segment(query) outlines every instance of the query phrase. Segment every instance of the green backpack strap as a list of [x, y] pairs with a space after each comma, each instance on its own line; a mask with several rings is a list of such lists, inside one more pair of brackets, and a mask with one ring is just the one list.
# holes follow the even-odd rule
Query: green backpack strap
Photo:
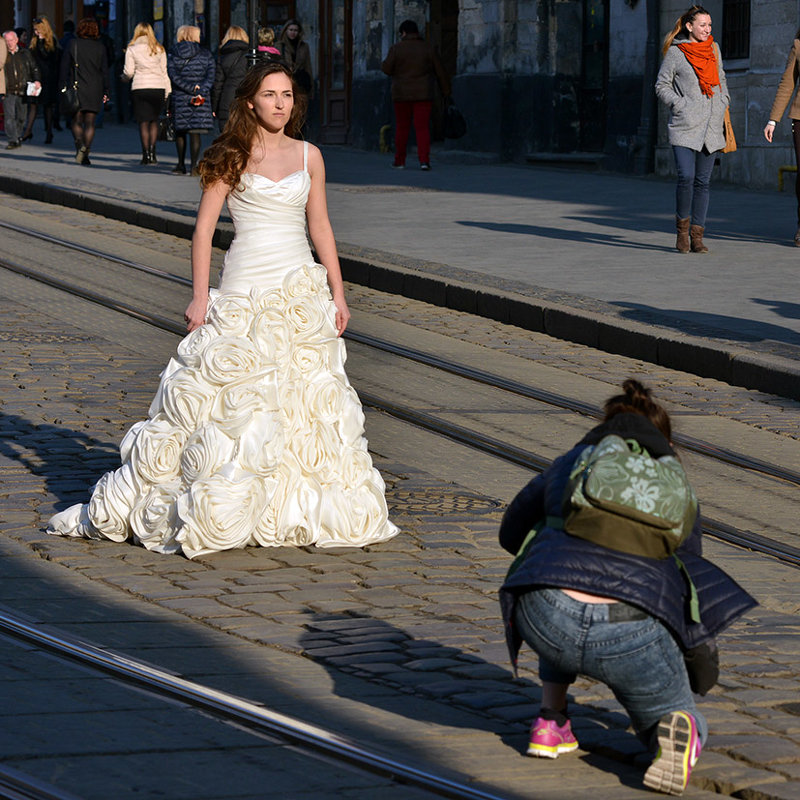
[[510, 566], [506, 575], [506, 580], [517, 570], [524, 560], [537, 534], [545, 527], [549, 527], [559, 530], [563, 530], [563, 518], [556, 516], [547, 516], [545, 519], [539, 522], [529, 531]]
[[679, 557], [673, 553], [673, 557], [684, 577], [688, 585], [690, 593], [689, 605], [690, 617], [691, 621], [695, 623], [701, 622], [699, 607], [699, 600], [696, 588], [687, 569]]

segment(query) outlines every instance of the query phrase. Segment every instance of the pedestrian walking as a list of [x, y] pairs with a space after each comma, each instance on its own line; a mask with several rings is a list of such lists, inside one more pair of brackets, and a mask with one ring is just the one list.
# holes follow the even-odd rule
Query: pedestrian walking
[[655, 83], [656, 96], [670, 109], [668, 137], [673, 150], [677, 174], [676, 205], [677, 250], [682, 253], [708, 253], [709, 249], [703, 242], [709, 199], [710, 178], [716, 155], [725, 145], [724, 118], [730, 99], [720, 51], [711, 34], [712, 23], [710, 13], [696, 4], [678, 18], [672, 31], [666, 36], [663, 47], [664, 58]]
[[795, 153], [795, 160], [798, 167], [798, 176], [795, 182], [795, 189], [797, 201], [797, 227], [794, 238], [794, 245], [800, 247], [800, 96], [795, 93], [800, 75], [800, 29], [799, 29], [790, 48], [785, 69], [777, 90], [770, 113], [770, 117], [764, 129], [764, 135], [768, 142], [772, 143], [776, 127], [790, 103], [789, 116], [791, 120], [792, 139]]
[[211, 95], [212, 109], [221, 133], [229, 116], [229, 110], [237, 89], [247, 73], [248, 65], [249, 38], [246, 31], [238, 26], [230, 26], [224, 35], [219, 50], [215, 76]]
[[[703, 694], [717, 681], [715, 636], [756, 603], [730, 576], [703, 558], [699, 513], [693, 494], [671, 444], [671, 422], [666, 411], [640, 382], [629, 378], [623, 385], [623, 392], [605, 401], [604, 421], [530, 483], [514, 499], [503, 516], [499, 536], [502, 547], [517, 556], [501, 590], [501, 603], [513, 665], [523, 639], [538, 653], [542, 695], [541, 708], [532, 726], [528, 755], [553, 758], [579, 748], [571, 727], [567, 702], [567, 690], [580, 673], [608, 685], [627, 712], [637, 736], [656, 754], [644, 777], [645, 785], [668, 794], [681, 794], [707, 736], [707, 725], [691, 692]], [[655, 512], [663, 514], [651, 526]]]
[[304, 32], [299, 19], [290, 19], [284, 25], [279, 38], [279, 47], [281, 56], [290, 69], [295, 83], [300, 90], [310, 97], [313, 93], [313, 72], [309, 45], [303, 39]]
[[187, 139], [190, 147], [190, 172], [194, 174], [200, 155], [201, 135], [209, 132], [213, 125], [211, 94], [215, 76], [215, 64], [211, 53], [199, 45], [201, 32], [199, 27], [186, 25], [177, 28], [176, 43], [168, 53], [168, 74], [172, 86], [171, 113], [176, 134], [175, 138], [178, 162], [171, 172], [175, 174], [186, 174], [185, 158]]
[[159, 118], [164, 110], [166, 98], [170, 95], [171, 85], [167, 69], [167, 57], [165, 49], [158, 41], [151, 25], [147, 23], [137, 23], [133, 36], [126, 49], [123, 72], [123, 77], [131, 82], [131, 94], [134, 117], [139, 126], [139, 130], [142, 153], [141, 165], [157, 164], [156, 146], [159, 127]]
[[[323, 159], [319, 149], [297, 138], [302, 124], [304, 97], [296, 95], [290, 72], [284, 64], [270, 63], [251, 68], [237, 92], [226, 128], [198, 165], [203, 189], [192, 244], [193, 297], [184, 315], [189, 333], [163, 373], [148, 419], [133, 426], [121, 444], [122, 466], [98, 480], [89, 505], [76, 505], [52, 517], [47, 530], [54, 534], [135, 541], [159, 553], [183, 552], [189, 558], [246, 546], [284, 547], [313, 545], [359, 547], [384, 541], [399, 533], [388, 517], [383, 480], [373, 465], [363, 435], [363, 410], [345, 374], [344, 332], [349, 316], [335, 243], [326, 207]], [[209, 290], [210, 261], [215, 227], [225, 202], [236, 229], [218, 290]], [[315, 264], [309, 237], [321, 262]]]
[[5, 68], [8, 56], [8, 49], [5, 38], [4, 36], [0, 36], [0, 103], [3, 100], [6, 92], [6, 87]]
[[30, 50], [39, 68], [42, 88], [38, 96], [32, 95], [28, 97], [30, 104], [26, 131], [22, 141], [32, 138], [35, 119], [39, 108], [43, 110], [46, 135], [45, 144], [53, 142], [53, 126], [57, 113], [57, 106], [59, 98], [59, 76], [62, 53], [48, 19], [43, 16], [33, 20], [34, 37], [31, 42]]
[[62, 57], [60, 84], [64, 88], [75, 79], [80, 109], [74, 114], [71, 124], [76, 153], [75, 162], [87, 167], [91, 163], [89, 157], [95, 135], [97, 116], [109, 96], [109, 68], [106, 48], [100, 40], [100, 32], [98, 24], [94, 18], [88, 17], [80, 20], [77, 26], [75, 39], [70, 42]]
[[450, 96], [449, 80], [433, 47], [420, 36], [417, 24], [412, 20], [405, 20], [399, 27], [400, 42], [393, 44], [381, 66], [382, 71], [391, 77], [391, 90], [396, 122], [394, 168], [405, 168], [407, 146], [412, 120], [414, 126], [420, 169], [430, 170], [430, 122], [432, 106], [434, 77], [438, 80], [443, 96]]
[[5, 93], [3, 99], [4, 125], [8, 141], [5, 149], [15, 149], [21, 146], [27, 119], [27, 112], [24, 99], [27, 95], [29, 83], [37, 90], [41, 90], [40, 72], [33, 56], [28, 49], [20, 49], [17, 33], [13, 29], [3, 32], [7, 53], [4, 69], [5, 79]]
[[275, 46], [275, 34], [273, 29], [269, 27], [260, 27], [258, 30], [258, 42], [257, 53], [260, 59], [264, 61], [279, 60], [283, 59], [280, 49]]

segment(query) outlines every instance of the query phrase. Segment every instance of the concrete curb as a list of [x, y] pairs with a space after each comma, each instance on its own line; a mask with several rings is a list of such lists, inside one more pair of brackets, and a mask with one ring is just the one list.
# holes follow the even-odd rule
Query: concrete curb
[[[559, 293], [554, 301], [543, 295], [554, 294], [508, 283], [504, 289], [485, 285], [491, 278], [464, 270], [452, 270], [445, 265], [420, 263], [415, 267], [393, 263], [391, 257], [339, 242], [343, 275], [347, 281], [455, 310], [470, 313], [608, 352], [779, 396], [800, 400], [800, 362], [788, 356], [733, 346], [709, 329], [706, 336], [672, 331], [667, 318], [654, 315], [646, 323], [621, 318], [619, 309], [609, 304]], [[193, 215], [161, 210], [135, 202], [103, 198], [61, 186], [0, 174], [0, 190], [26, 198], [77, 209], [189, 240], [195, 224]], [[221, 222], [213, 244], [226, 249], [234, 237], [231, 223]]]

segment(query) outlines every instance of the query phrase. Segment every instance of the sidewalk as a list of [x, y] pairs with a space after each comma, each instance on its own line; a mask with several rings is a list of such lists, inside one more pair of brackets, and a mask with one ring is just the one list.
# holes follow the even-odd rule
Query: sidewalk
[[[795, 210], [792, 192], [757, 192], [714, 185], [706, 238], [713, 252], [706, 256], [680, 255], [673, 249], [673, 184], [658, 179], [518, 166], [441, 163], [451, 154], [443, 153], [431, 172], [391, 170], [389, 155], [325, 146], [330, 213], [348, 279], [459, 310], [470, 311], [577, 342], [755, 389], [800, 399], [800, 287], [796, 277], [800, 253], [792, 244]], [[174, 144], [159, 143], [159, 166], [141, 168], [137, 127], [109, 124], [97, 133], [90, 169], [74, 164], [70, 133], [59, 133], [53, 146], [42, 146], [43, 131], [38, 124], [34, 142], [10, 153], [0, 149], [0, 190], [90, 210], [145, 226], [189, 236], [200, 192], [196, 179], [169, 174], [175, 161]], [[231, 227], [222, 222], [220, 244], [230, 241]]]

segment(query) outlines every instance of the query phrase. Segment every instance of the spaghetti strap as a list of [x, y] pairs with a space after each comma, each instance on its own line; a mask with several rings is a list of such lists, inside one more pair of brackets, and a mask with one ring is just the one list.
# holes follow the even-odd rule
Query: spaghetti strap
[[307, 172], [307, 164], [308, 158], [307, 160], [308, 152], [308, 142], [304, 140], [303, 144], [304, 150], [304, 159], [303, 170]]

